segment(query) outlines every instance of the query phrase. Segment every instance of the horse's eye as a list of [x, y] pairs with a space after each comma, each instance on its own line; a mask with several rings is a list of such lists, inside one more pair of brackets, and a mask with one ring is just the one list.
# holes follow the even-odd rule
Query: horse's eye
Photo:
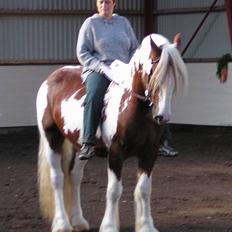
[[156, 58], [158, 59], [151, 59], [151, 64], [154, 65], [152, 64], [157, 64], [159, 62], [160, 58]]
[[155, 59], [151, 59], [151, 63], [152, 65], [157, 63], [157, 60]]

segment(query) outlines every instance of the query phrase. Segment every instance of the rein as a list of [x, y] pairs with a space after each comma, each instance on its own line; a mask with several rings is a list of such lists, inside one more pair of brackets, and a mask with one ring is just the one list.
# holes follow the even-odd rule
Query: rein
[[[149, 106], [152, 106], [153, 104], [151, 100], [150, 94], [148, 88], [149, 90], [148, 85], [148, 83], [144, 84], [146, 85], [146, 89], [144, 93], [144, 95], [143, 95], [136, 93], [132, 90], [131, 89], [131, 93], [130, 95], [134, 96], [140, 100], [143, 100], [145, 102], [149, 102]], [[115, 84], [119, 86], [124, 89], [127, 89], [122, 83], [118, 82], [114, 79], [110, 78], [110, 75], [106, 75], [105, 73], [105, 77]]]
[[[160, 57], [159, 57], [155, 59], [151, 59], [151, 63], [150, 73], [148, 74], [148, 78], [146, 82], [144, 83], [145, 87], [144, 95], [139, 94], [135, 92], [132, 89], [130, 95], [136, 97], [136, 98], [145, 102], [148, 102], [149, 107], [153, 106], [153, 103], [151, 99], [151, 95], [149, 89], [149, 80], [148, 80], [151, 74], [153, 65], [155, 65], [159, 63], [160, 59]], [[112, 76], [108, 69], [106, 69], [104, 73], [106, 78], [110, 80], [110, 81], [123, 88], [123, 89], [127, 89], [123, 84], [115, 80]]]
[[[153, 103], [151, 99], [151, 95], [149, 89], [149, 82], [148, 80], [144, 83], [145, 87], [144, 95], [139, 94], [135, 92], [132, 89], [131, 94], [132, 96], [136, 97], [136, 98], [145, 102], [148, 102], [149, 107], [152, 107], [153, 105]], [[160, 57], [159, 57], [156, 59], [155, 60], [151, 59], [151, 65], [157, 65], [159, 62], [160, 61]], [[149, 80], [152, 70], [152, 69], [151, 67], [150, 74], [149, 73], [148, 78]]]
[[[135, 92], [132, 89], [130, 95], [135, 97], [145, 102], [149, 102], [149, 104], [150, 108], [153, 104], [153, 102], [151, 100], [150, 91], [147, 89], [149, 89], [148, 87], [148, 83], [146, 83], [146, 90], [144, 91], [144, 95], [139, 94]], [[112, 82], [124, 89], [126, 89], [125, 86], [124, 87], [122, 83], [119, 83], [114, 80], [107, 78]]]
[[[153, 103], [151, 99], [151, 95], [149, 89], [149, 78], [151, 74], [152, 70], [152, 69], [151, 67], [150, 74], [149, 73], [148, 78], [146, 82], [144, 83], [145, 87], [144, 95], [139, 94], [134, 92], [132, 89], [131, 94], [133, 96], [134, 96], [140, 100], [145, 101], [143, 102], [147, 102], [150, 104], [148, 104], [150, 107], [153, 106]], [[157, 60], [156, 59], [154, 63], [152, 60], [152, 64], [155, 64], [159, 62], [159, 57]]]
[[145, 101], [143, 102], [148, 102], [149, 103], [149, 107], [150, 107], [154, 104], [153, 103], [151, 100], [150, 94], [148, 94], [148, 90], [145, 90], [145, 96], [138, 94], [133, 91], [132, 90], [131, 95], [139, 99], [140, 100]]
[[[144, 93], [145, 96], [142, 95], [134, 92], [133, 90], [131, 93], [131, 95], [134, 96], [140, 100], [143, 100], [145, 102], [149, 102], [149, 105], [150, 107], [153, 106], [153, 103], [151, 99], [151, 95], [149, 89], [149, 81], [147, 80], [146, 84], [145, 82], [146, 89]], [[160, 60], [160, 57], [156, 58], [158, 59], [153, 60], [152, 58], [151, 63], [153, 65], [154, 65], [158, 64]], [[148, 77], [150, 77], [152, 70], [152, 69], [151, 67], [150, 73]]]

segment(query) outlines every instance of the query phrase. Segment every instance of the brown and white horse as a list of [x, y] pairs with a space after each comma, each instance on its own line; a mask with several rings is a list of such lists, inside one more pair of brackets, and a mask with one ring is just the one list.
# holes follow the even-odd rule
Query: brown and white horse
[[[121, 173], [124, 160], [131, 156], [136, 156], [138, 160], [138, 181], [134, 191], [135, 209], [135, 232], [158, 232], [155, 228], [150, 210], [150, 204], [152, 169], [157, 156], [162, 124], [169, 120], [171, 113], [171, 102], [174, 90], [180, 90], [177, 86], [185, 81], [187, 77], [186, 68], [177, 49], [180, 39], [178, 34], [174, 39], [174, 43], [170, 43], [166, 38], [157, 34], [153, 34], [144, 38], [144, 39], [132, 58], [129, 64], [125, 65], [127, 71], [114, 71], [126, 77], [119, 76], [119, 84], [112, 82], [105, 97], [105, 104], [102, 112], [101, 129], [101, 138], [108, 150], [108, 183], [106, 197], [106, 210], [100, 228], [100, 232], [119, 232], [119, 216], [118, 207], [123, 188], [121, 178]], [[81, 79], [82, 68], [78, 66], [67, 66], [54, 71], [44, 82], [39, 89], [37, 97], [37, 116], [40, 139], [38, 170], [40, 203], [43, 214], [52, 220], [52, 232], [65, 232], [89, 230], [89, 225], [82, 212], [80, 196], [80, 189], [84, 168], [87, 162], [78, 160], [78, 155], [82, 141], [83, 106], [85, 97], [85, 88]]]

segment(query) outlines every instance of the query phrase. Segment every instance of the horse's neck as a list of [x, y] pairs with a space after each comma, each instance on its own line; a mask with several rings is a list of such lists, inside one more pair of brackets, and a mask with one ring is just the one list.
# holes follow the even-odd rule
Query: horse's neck
[[126, 86], [122, 85], [118, 85], [114, 83], [111, 83], [105, 96], [105, 106], [108, 107], [112, 107], [113, 104], [115, 106], [113, 107], [118, 107], [124, 109], [128, 109], [134, 113], [136, 112], [138, 105], [143, 104], [144, 102], [143, 98], [145, 97], [145, 92], [144, 85], [142, 81], [142, 70], [137, 70], [131, 71], [132, 77], [127, 77], [130, 78], [127, 83]]
[[[112, 134], [116, 133], [119, 124], [120, 128], [124, 131], [121, 133], [127, 133], [125, 132], [134, 128], [141, 127], [141, 131], [143, 126], [145, 118], [144, 115], [146, 115], [148, 111], [148, 108], [146, 104], [143, 100], [138, 99], [138, 97], [134, 96], [133, 92], [142, 94], [143, 91], [139, 82], [139, 80], [133, 80], [133, 91], [121, 87], [115, 84], [111, 84], [105, 96], [105, 106], [103, 110], [103, 126], [102, 124], [104, 142], [109, 145], [111, 143], [110, 138], [112, 138]], [[139, 126], [138, 124], [139, 121]]]
[[145, 75], [146, 75], [143, 69], [141, 68], [143, 67], [139, 67], [138, 69], [134, 71], [133, 75], [132, 88], [132, 92], [133, 92], [140, 95], [141, 97], [145, 97], [146, 85], [145, 81], [146, 77]]

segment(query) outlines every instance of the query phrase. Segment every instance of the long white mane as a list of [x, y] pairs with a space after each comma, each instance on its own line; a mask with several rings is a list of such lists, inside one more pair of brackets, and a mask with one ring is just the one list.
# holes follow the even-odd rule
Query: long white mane
[[175, 88], [177, 89], [180, 84], [183, 83], [185, 87], [187, 83], [187, 69], [175, 44], [170, 43], [166, 38], [161, 35], [157, 34], [153, 34], [144, 38], [140, 46], [135, 53], [130, 62], [131, 65], [134, 65], [137, 71], [141, 65], [144, 73], [150, 74], [152, 66], [152, 59], [151, 61], [150, 56], [152, 49], [150, 40], [151, 38], [156, 45], [162, 50], [157, 67], [151, 77], [150, 82], [150, 88], [153, 95], [159, 86], [160, 87], [165, 80], [167, 72], [169, 68], [173, 68], [173, 70], [175, 81]]

